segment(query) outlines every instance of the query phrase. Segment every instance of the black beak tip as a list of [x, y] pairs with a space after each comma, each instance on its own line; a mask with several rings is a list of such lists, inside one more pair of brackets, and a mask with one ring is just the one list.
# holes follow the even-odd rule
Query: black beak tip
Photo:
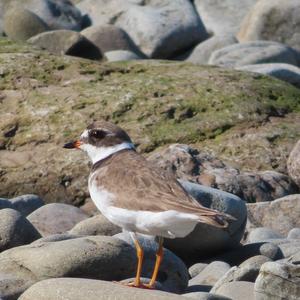
[[75, 148], [74, 142], [70, 142], [68, 143], [67, 143], [62, 147], [67, 149], [71, 149]]

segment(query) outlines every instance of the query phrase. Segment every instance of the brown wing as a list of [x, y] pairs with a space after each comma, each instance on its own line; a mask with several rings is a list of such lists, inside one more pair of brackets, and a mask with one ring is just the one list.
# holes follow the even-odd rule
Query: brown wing
[[[97, 172], [96, 179], [100, 184], [108, 188], [109, 192], [119, 195], [114, 204], [119, 207], [131, 210], [151, 211], [158, 212], [170, 210], [174, 210], [179, 212], [196, 214], [200, 218], [199, 222], [203, 221], [212, 225], [220, 227], [226, 226], [226, 215], [216, 211], [204, 207], [188, 194], [177, 181], [174, 176], [154, 167], [140, 155], [133, 151], [128, 151], [112, 157], [100, 168], [107, 170], [107, 172]], [[126, 170], [124, 167], [126, 164]]]

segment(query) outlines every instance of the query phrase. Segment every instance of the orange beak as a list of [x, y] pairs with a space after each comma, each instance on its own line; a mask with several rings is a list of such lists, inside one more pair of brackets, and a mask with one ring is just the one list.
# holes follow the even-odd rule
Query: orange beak
[[63, 148], [72, 149], [76, 148], [79, 149], [82, 144], [82, 142], [78, 140], [75, 141], [67, 143], [63, 146]]

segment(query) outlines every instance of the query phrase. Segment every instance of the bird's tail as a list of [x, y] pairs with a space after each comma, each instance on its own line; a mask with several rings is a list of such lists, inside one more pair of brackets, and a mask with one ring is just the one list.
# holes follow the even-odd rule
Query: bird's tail
[[204, 210], [204, 211], [197, 214], [199, 218], [199, 221], [197, 222], [204, 223], [211, 225], [215, 227], [223, 228], [227, 228], [230, 222], [234, 221], [237, 219], [231, 216], [231, 215], [220, 212], [215, 210], [207, 209], [207, 211]]

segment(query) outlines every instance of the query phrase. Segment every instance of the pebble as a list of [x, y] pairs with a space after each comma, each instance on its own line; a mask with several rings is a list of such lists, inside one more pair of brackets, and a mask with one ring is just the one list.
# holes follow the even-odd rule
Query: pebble
[[300, 140], [298, 140], [298, 141], [293, 148], [288, 158], [287, 165], [288, 173], [289, 175], [297, 185], [300, 189]]
[[265, 241], [269, 239], [274, 239], [281, 238], [285, 237], [283, 235], [279, 234], [273, 230], [269, 228], [263, 227], [259, 227], [251, 230], [247, 239], [247, 242], [250, 243], [261, 242]]
[[142, 58], [133, 52], [126, 50], [116, 50], [112, 51], [109, 51], [105, 53], [105, 55], [106, 59], [110, 62], [123, 61], [137, 60], [142, 59]]
[[193, 264], [188, 270], [191, 277], [192, 278], [199, 274], [204, 268], [208, 266], [208, 264], [206, 263], [195, 263], [197, 264]]
[[254, 283], [250, 282], [242, 281], [233, 281], [235, 282], [230, 282], [223, 285], [217, 289], [217, 293], [223, 296], [225, 296], [233, 300], [242, 300], [240, 299], [247, 300], [254, 300]]
[[287, 236], [288, 239], [300, 239], [300, 228], [294, 228], [290, 230]]
[[39, 196], [31, 194], [26, 194], [28, 195], [23, 195], [7, 200], [12, 204], [12, 208], [20, 212], [23, 216], [27, 216], [34, 211], [44, 205], [44, 202]]

